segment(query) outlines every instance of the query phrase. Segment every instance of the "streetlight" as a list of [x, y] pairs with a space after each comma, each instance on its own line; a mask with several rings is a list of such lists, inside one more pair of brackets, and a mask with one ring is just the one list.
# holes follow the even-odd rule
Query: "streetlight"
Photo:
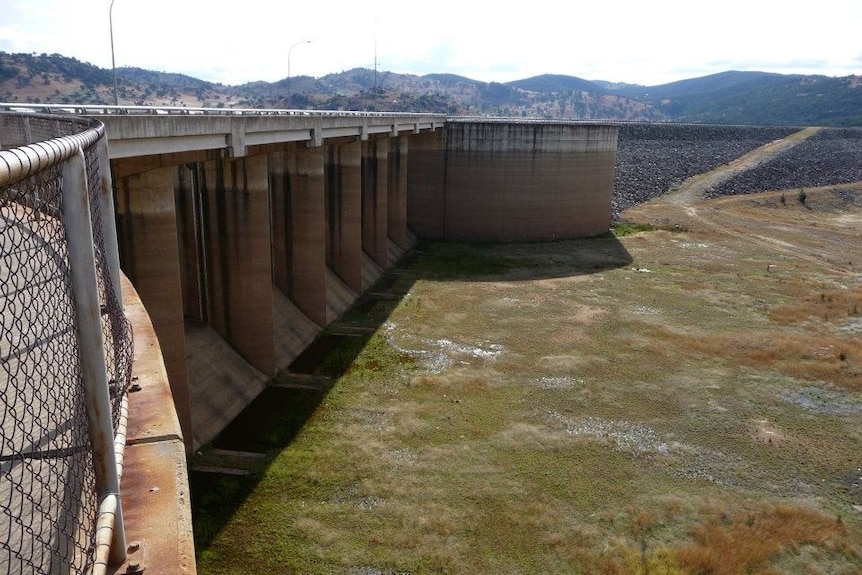
[[290, 105], [290, 93], [291, 63], [291, 53], [295, 47], [301, 44], [311, 43], [311, 40], [303, 40], [293, 44], [289, 49], [287, 59], [287, 71], [286, 90], [288, 102], [288, 105]]
[[114, 102], [115, 106], [119, 106], [118, 97], [117, 78], [116, 71], [114, 51], [113, 31], [112, 16], [112, 11], [114, 3], [114, 0], [111, 0], [109, 11], [109, 25], [111, 46], [112, 64], [113, 75], [114, 91]]

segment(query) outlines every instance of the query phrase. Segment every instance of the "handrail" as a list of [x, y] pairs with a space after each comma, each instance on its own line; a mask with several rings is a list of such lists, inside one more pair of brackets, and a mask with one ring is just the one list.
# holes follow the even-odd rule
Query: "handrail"
[[0, 186], [12, 185], [34, 174], [71, 158], [79, 149], [88, 148], [104, 136], [105, 128], [103, 122], [93, 121], [90, 126], [81, 132], [74, 134], [55, 138], [22, 146], [9, 150], [0, 150]]

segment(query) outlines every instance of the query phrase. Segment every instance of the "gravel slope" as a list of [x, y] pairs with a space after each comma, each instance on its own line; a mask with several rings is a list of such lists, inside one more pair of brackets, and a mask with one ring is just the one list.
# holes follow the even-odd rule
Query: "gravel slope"
[[[662, 195], [690, 177], [712, 170], [772, 141], [789, 136], [800, 129], [795, 127], [768, 127], [658, 124], [631, 124], [620, 127], [611, 216], [615, 219], [626, 209]], [[769, 161], [736, 176], [707, 191], [707, 197], [758, 192], [768, 190], [810, 187], [862, 181], [862, 128], [824, 128], [812, 137]]]

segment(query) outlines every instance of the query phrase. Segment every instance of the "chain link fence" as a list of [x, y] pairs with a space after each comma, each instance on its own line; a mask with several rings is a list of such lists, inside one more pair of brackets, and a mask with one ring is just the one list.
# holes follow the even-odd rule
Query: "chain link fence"
[[[123, 313], [117, 266], [112, 263], [115, 236], [109, 184], [103, 124], [73, 116], [0, 113], [0, 383], [2, 427], [0, 434], [0, 573], [90, 573], [97, 564], [97, 523], [105, 496], [119, 480], [122, 445], [116, 445], [114, 437], [125, 426], [126, 390], [131, 378], [132, 346], [131, 330]], [[84, 202], [69, 191], [70, 165], [83, 151], [89, 206], [105, 375], [111, 415], [110, 464], [117, 479], [105, 485], [99, 470], [104, 455], [93, 435], [92, 395], [87, 386], [88, 371], [82, 367], [81, 317], [73, 270], [84, 263], [69, 254], [70, 234], [82, 234], [78, 229], [70, 230], [64, 216], [71, 200]]]

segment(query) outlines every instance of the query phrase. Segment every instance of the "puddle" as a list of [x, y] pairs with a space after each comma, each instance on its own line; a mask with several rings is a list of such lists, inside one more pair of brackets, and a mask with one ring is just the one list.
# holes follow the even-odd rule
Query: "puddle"
[[392, 451], [387, 454], [387, 458], [394, 464], [407, 465], [411, 466], [417, 464], [419, 460], [415, 451], [409, 448], [403, 448], [398, 450]]
[[337, 491], [330, 500], [330, 503], [334, 505], [348, 505], [354, 508], [367, 511], [385, 504], [385, 500], [379, 497], [371, 495], [362, 495], [360, 485], [354, 484], [345, 489]]
[[710, 244], [701, 242], [681, 242], [680, 247], [684, 249], [702, 249], [711, 248]]
[[409, 575], [409, 572], [398, 572], [390, 570], [383, 570], [378, 568], [366, 566], [362, 566], [360, 567], [353, 567], [348, 571], [348, 575]]
[[634, 308], [634, 313], [638, 315], [653, 316], [660, 315], [661, 311], [658, 309], [643, 305], [639, 305]]
[[618, 451], [631, 454], [654, 454], [667, 455], [669, 451], [668, 444], [660, 438], [657, 432], [650, 427], [629, 422], [611, 421], [590, 417], [576, 420], [565, 420], [567, 434], [575, 436], [585, 436], [601, 440], [615, 445]]

